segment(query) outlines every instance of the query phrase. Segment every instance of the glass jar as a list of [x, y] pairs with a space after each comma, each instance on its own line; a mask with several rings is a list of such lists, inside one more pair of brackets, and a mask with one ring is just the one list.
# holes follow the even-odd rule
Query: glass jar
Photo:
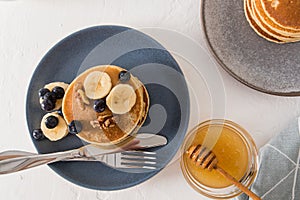
[[[196, 166], [191, 160], [186, 153], [185, 153], [192, 144], [200, 144], [205, 146], [208, 140], [204, 136], [211, 137], [216, 141], [212, 147], [212, 151], [216, 156], [218, 160], [218, 165], [228, 172], [240, 181], [245, 187], [250, 187], [256, 177], [258, 169], [258, 157], [257, 148], [253, 140], [247, 131], [237, 124], [229, 120], [215, 119], [213, 120], [205, 121], [194, 128], [188, 133], [181, 148], [181, 168], [186, 181], [198, 192], [208, 197], [216, 199], [223, 199], [236, 197], [242, 193], [240, 189], [231, 183], [225, 184], [227, 180], [215, 170], [209, 171]], [[218, 130], [220, 134], [207, 134], [208, 130], [215, 132]], [[201, 144], [205, 141], [205, 144]]]

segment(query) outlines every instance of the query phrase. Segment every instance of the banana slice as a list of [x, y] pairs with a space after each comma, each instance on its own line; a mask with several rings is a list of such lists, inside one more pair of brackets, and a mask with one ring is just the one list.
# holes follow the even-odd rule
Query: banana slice
[[119, 84], [114, 87], [109, 94], [106, 99], [106, 103], [108, 107], [113, 113], [118, 114], [124, 114], [130, 111], [133, 106], [135, 105], [136, 101], [136, 94], [132, 86], [131, 86], [127, 84]]
[[[69, 84], [62, 82], [54, 82], [47, 84], [43, 87], [50, 90], [51, 91], [54, 89], [52, 88], [58, 87], [56, 86], [61, 87], [65, 90], [63, 91], [66, 91], [69, 85]], [[55, 108], [52, 110], [59, 110], [62, 106], [62, 99], [57, 99], [56, 103], [55, 104]], [[41, 105], [42, 101], [43, 103], [43, 98], [41, 98], [39, 100]]]
[[[41, 124], [41, 128], [45, 136], [46, 137], [51, 141], [57, 141], [65, 137], [68, 133], [68, 127], [64, 119], [56, 112], [52, 112], [45, 115], [42, 119]], [[48, 128], [46, 125], [47, 118], [52, 116], [58, 119], [58, 121], [57, 125], [53, 128]]]
[[112, 85], [111, 79], [109, 75], [107, 73], [98, 71], [93, 71], [95, 72], [92, 72], [85, 78], [84, 83], [84, 87], [86, 96], [91, 99], [100, 99], [104, 97], [110, 92]]

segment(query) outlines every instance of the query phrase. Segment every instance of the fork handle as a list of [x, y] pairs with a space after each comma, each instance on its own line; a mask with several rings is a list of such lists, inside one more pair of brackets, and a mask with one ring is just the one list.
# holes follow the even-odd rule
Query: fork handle
[[218, 166], [216, 166], [215, 170], [216, 170], [221, 174], [227, 179], [229, 180], [241, 190], [251, 198], [254, 200], [261, 200], [261, 198], [256, 195], [256, 194], [251, 191], [246, 187], [238, 181], [224, 170]]
[[55, 153], [43, 154], [32, 155], [19, 157], [13, 157], [5, 159], [0, 161], [0, 174], [7, 174], [20, 171], [22, 170], [31, 168], [42, 165], [60, 161], [66, 159], [77, 157], [81, 157], [81, 151], [77, 149], [75, 150]]

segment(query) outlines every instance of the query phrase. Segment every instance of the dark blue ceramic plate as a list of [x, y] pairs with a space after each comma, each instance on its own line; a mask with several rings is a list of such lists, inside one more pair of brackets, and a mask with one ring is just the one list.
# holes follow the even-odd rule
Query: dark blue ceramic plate
[[[38, 100], [38, 90], [48, 83], [55, 81], [63, 81], [69, 83], [79, 74], [90, 67], [103, 64], [111, 64], [120, 66], [129, 70], [145, 84], [150, 96], [150, 106], [149, 115], [144, 125], [140, 131], [161, 134], [168, 138], [168, 144], [164, 147], [152, 149], [160, 154], [160, 163], [162, 167], [159, 170], [140, 173], [130, 173], [113, 169], [101, 163], [93, 162], [61, 162], [49, 165], [53, 170], [66, 179], [74, 183], [88, 188], [100, 190], [116, 190], [130, 187], [138, 184], [148, 179], [158, 173], [173, 157], [180, 146], [187, 130], [189, 117], [189, 96], [187, 86], [182, 72], [174, 59], [158, 42], [146, 35], [138, 31], [126, 27], [116, 26], [98, 26], [85, 29], [77, 32], [65, 38], [52, 48], [44, 57], [37, 67], [32, 77], [28, 92], [26, 108], [27, 116], [27, 121], [30, 133], [35, 129], [40, 127], [40, 120], [45, 113], [41, 110]], [[67, 150], [82, 146], [83, 142], [74, 135], [69, 135], [62, 140], [55, 142], [51, 142], [46, 139], [42, 141], [37, 141], [33, 140], [34, 145], [39, 153], [46, 153]]]

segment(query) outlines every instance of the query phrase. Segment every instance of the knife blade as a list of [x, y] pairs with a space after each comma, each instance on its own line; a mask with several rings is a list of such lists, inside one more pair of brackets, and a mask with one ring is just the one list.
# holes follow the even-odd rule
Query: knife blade
[[135, 139], [139, 140], [140, 141], [137, 145], [137, 147], [145, 149], [146, 148], [151, 148], [166, 145], [168, 142], [166, 137], [159, 135], [155, 134], [143, 133], [138, 133]]
[[135, 138], [125, 145], [119, 148], [117, 148], [112, 151], [109, 149], [103, 149], [96, 145], [87, 145], [83, 147], [83, 152], [84, 156], [80, 157], [70, 158], [65, 159], [62, 161], [99, 161], [99, 158], [101, 158], [106, 155], [109, 154], [121, 152], [131, 150], [135, 150], [144, 149], [162, 146], [166, 145], [168, 142], [166, 138], [166, 137], [159, 135], [147, 133], [139, 133]]
[[103, 155], [104, 154], [108, 154], [126, 151], [131, 150], [145, 149], [155, 147], [166, 145], [168, 141], [167, 141], [166, 137], [160, 135], [145, 133], [138, 133], [135, 138], [130, 141], [122, 146], [116, 148], [110, 149], [106, 149], [102, 148], [97, 145], [90, 144], [90, 145], [83, 146], [81, 149], [81, 154], [84, 155], [84, 156], [67, 159], [65, 160], [76, 160], [74, 159], [81, 160], [88, 160], [96, 158]]

